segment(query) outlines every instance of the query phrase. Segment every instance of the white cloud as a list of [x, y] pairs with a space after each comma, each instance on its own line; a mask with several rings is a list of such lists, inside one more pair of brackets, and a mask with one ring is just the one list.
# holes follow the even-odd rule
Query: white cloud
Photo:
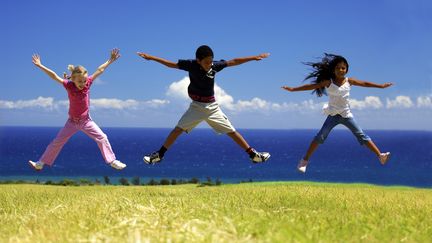
[[162, 107], [169, 104], [171, 102], [167, 100], [155, 99], [153, 99], [149, 101], [145, 101], [141, 103], [145, 105], [144, 106], [153, 108], [157, 108]]
[[91, 99], [90, 102], [91, 106], [95, 108], [112, 109], [121, 109], [119, 110], [128, 109], [135, 109], [139, 106], [139, 102], [135, 100], [131, 99], [124, 100], [116, 99], [101, 98], [99, 99]]
[[[255, 97], [250, 100], [241, 100], [235, 101], [233, 97], [226, 92], [226, 91], [216, 84], [214, 86], [216, 99], [221, 106], [226, 109], [235, 112], [257, 110], [266, 111], [270, 110], [277, 111], [300, 111], [300, 112], [320, 110], [326, 101], [316, 103], [312, 100], [306, 100], [298, 103], [290, 102], [277, 103], [265, 100], [258, 97]], [[375, 96], [368, 96], [363, 99], [365, 100], [350, 99], [350, 105], [353, 110], [378, 109], [384, 108], [384, 105], [380, 98]], [[170, 85], [166, 93], [167, 96], [181, 99], [182, 100], [189, 100], [187, 92], [187, 88], [189, 84], [189, 77], [185, 77], [179, 81], [174, 82]], [[394, 99], [386, 98], [386, 108], [390, 109], [401, 108], [410, 108], [415, 106], [410, 97], [406, 96], [398, 96]], [[417, 108], [427, 108], [432, 106], [432, 101], [431, 97], [423, 96], [417, 97]]]
[[221, 106], [226, 108], [230, 110], [234, 110], [235, 109], [234, 104], [234, 98], [223, 90], [221, 87], [216, 84], [215, 85], [215, 95], [216, 99]]
[[[260, 110], [266, 111], [271, 110], [286, 110], [305, 109], [310, 108], [315, 109], [316, 105], [311, 100], [302, 102], [300, 104], [290, 103], [285, 103], [281, 104], [275, 103], [261, 99], [262, 98], [255, 97], [250, 100], [239, 100], [235, 102], [233, 97], [218, 85], [216, 83], [214, 87], [215, 94], [215, 98], [222, 108], [235, 112], [243, 111]], [[178, 98], [189, 101], [190, 99], [187, 92], [187, 88], [189, 84], [189, 77], [185, 77], [180, 80], [169, 85], [166, 95], [170, 97]]]
[[379, 109], [383, 107], [383, 103], [381, 101], [379, 97], [373, 96], [368, 96], [363, 100], [350, 99], [350, 106], [352, 109], [356, 109], [360, 110], [372, 108], [370, 109]]
[[[91, 99], [90, 104], [92, 109], [112, 109], [123, 110], [130, 109], [132, 110], [146, 108], [158, 108], [166, 105], [170, 103], [168, 100], [155, 99], [147, 101], [139, 101], [132, 99], [123, 100], [112, 98], [100, 98], [98, 99]], [[38, 97], [37, 99], [27, 100], [10, 101], [4, 100], [0, 100], [0, 109], [28, 109], [41, 108], [47, 110], [51, 110], [61, 108], [66, 108], [70, 105], [68, 100], [60, 100], [56, 101], [51, 97]]]
[[409, 96], [398, 96], [393, 100], [387, 98], [387, 103], [386, 107], [389, 109], [396, 108], [410, 108], [414, 106], [414, 104]]
[[60, 107], [61, 106], [65, 107], [69, 107], [69, 101], [67, 100], [58, 100], [60, 101], [56, 101], [56, 107]]
[[430, 96], [421, 96], [417, 98], [417, 107], [422, 108], [432, 108], [432, 97]]
[[187, 88], [189, 84], [189, 78], [187, 77], [185, 77], [179, 81], [175, 82], [172, 83], [168, 88], [166, 95], [170, 97], [178, 98], [187, 100], [188, 98]]
[[325, 102], [316, 103], [312, 100], [309, 99], [298, 103], [292, 102], [286, 103], [288, 102], [283, 102], [282, 104], [274, 103], [273, 102], [271, 106], [273, 110], [278, 111], [302, 111], [300, 112], [309, 111], [321, 110]]
[[123, 100], [111, 98], [112, 99], [105, 98], [101, 98], [99, 99], [92, 99], [91, 98], [90, 103], [93, 108], [112, 109], [122, 110], [129, 109], [134, 110], [142, 108], [157, 108], [162, 107], [170, 103], [168, 100], [154, 99], [147, 101], [139, 101], [132, 99]]
[[255, 97], [250, 100], [251, 101], [246, 101], [240, 100], [236, 103], [235, 104], [233, 103], [229, 105], [232, 107], [232, 110], [239, 111], [247, 110], [245, 111], [252, 110], [269, 110], [271, 107], [271, 102], [268, 102], [262, 99]]
[[[215, 93], [216, 99], [223, 109], [233, 112], [239, 112], [258, 111], [265, 112], [269, 111], [282, 112], [287, 112], [291, 111], [304, 113], [307, 112], [318, 112], [328, 100], [324, 98], [322, 102], [316, 102], [311, 99], [298, 102], [287, 102], [279, 103], [266, 100], [258, 97], [254, 97], [249, 100], [236, 100], [223, 89], [215, 83]], [[106, 98], [90, 99], [91, 109], [137, 110], [149, 108], [151, 109], [162, 108], [171, 103], [170, 98], [179, 99], [185, 102], [190, 100], [187, 93], [187, 87], [189, 84], [189, 78], [186, 77], [176, 82], [170, 84], [165, 94], [169, 98], [165, 99], [154, 99], [146, 101], [141, 101], [133, 99], [128, 99], [124, 100], [113, 98]], [[416, 102], [413, 102], [410, 97], [401, 95], [394, 98], [395, 99], [386, 98], [386, 104], [385, 106], [379, 97], [373, 96], [366, 96], [363, 100], [351, 99], [349, 104], [353, 110], [364, 110], [371, 109], [375, 110], [384, 108], [391, 109], [398, 109], [417, 108], [419, 109], [432, 108], [432, 96], [420, 96], [416, 98]], [[28, 100], [20, 100], [16, 101], [0, 100], [0, 109], [10, 110], [13, 109], [43, 109], [47, 110], [60, 109], [66, 109], [69, 105], [69, 100], [55, 100], [51, 97], [37, 97], [39, 98]]]
[[24, 100], [12, 101], [0, 100], [0, 109], [19, 109], [32, 108], [36, 108], [53, 109], [54, 105], [54, 99], [51, 97], [38, 97], [38, 98], [30, 100]]

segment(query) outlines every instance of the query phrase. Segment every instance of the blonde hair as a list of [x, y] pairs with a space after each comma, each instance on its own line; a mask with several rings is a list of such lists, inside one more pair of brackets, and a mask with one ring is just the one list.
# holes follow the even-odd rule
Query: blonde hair
[[68, 65], [68, 69], [71, 73], [71, 76], [76, 73], [83, 74], [81, 75], [85, 75], [87, 74], [87, 70], [82, 66], [80, 65], [76, 66], [72, 65]]

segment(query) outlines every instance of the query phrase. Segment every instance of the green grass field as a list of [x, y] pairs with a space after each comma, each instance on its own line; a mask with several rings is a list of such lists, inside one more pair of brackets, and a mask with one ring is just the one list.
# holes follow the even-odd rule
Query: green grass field
[[164, 186], [90, 186], [70, 187], [39, 185], [0, 185], [0, 242], [180, 242], [356, 242], [432, 242], [432, 190], [402, 187], [385, 187], [357, 184], [334, 184], [282, 182], [280, 183], [254, 183], [226, 185], [215, 187], [198, 187], [194, 185]]

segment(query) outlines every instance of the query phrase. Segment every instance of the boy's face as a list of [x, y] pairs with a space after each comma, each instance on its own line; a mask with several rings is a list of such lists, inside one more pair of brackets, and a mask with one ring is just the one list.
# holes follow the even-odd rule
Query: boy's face
[[209, 56], [210, 57], [206, 57], [200, 60], [201, 59], [196, 59], [198, 64], [200, 65], [203, 70], [207, 72], [211, 69], [213, 62], [213, 57]]
[[336, 66], [334, 72], [336, 78], [344, 78], [347, 72], [347, 67], [346, 63], [343, 62], [339, 62]]

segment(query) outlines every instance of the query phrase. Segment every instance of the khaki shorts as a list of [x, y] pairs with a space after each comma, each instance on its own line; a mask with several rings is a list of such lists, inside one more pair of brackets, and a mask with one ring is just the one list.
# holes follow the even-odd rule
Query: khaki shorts
[[220, 108], [217, 102], [205, 103], [194, 101], [190, 104], [188, 109], [183, 115], [176, 126], [188, 133], [201, 122], [205, 121], [218, 133], [226, 134], [227, 133], [235, 132], [235, 129]]

